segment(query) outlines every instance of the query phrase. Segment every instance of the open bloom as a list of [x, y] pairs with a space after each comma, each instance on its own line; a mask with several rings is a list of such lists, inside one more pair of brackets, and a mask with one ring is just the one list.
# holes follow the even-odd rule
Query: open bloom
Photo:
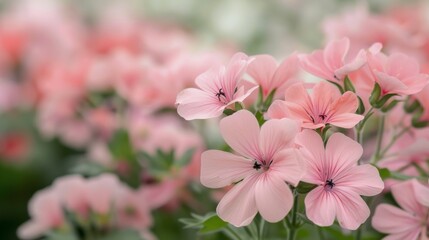
[[381, 53], [374, 54], [368, 53], [368, 64], [373, 81], [377, 82], [380, 86], [382, 95], [388, 94], [411, 95], [420, 92], [429, 82], [429, 75], [420, 73], [420, 65], [415, 59], [401, 53], [394, 53], [388, 56]]
[[302, 157], [306, 164], [306, 173], [302, 179], [302, 181], [318, 185], [316, 188], [309, 192], [305, 199], [306, 214], [311, 221], [320, 226], [329, 226], [333, 224], [335, 217], [337, 218], [341, 227], [352, 230], [356, 229], [370, 216], [370, 210], [360, 195], [371, 196], [378, 194], [383, 190], [384, 186], [377, 169], [369, 164], [356, 165], [363, 152], [361, 145], [351, 139], [340, 133], [335, 133], [329, 138], [325, 150], [322, 138], [315, 131], [309, 130], [305, 130], [297, 136], [296, 142], [304, 148], [300, 149]]
[[295, 78], [298, 72], [298, 59], [296, 53], [283, 60], [279, 65], [277, 62], [272, 56], [268, 55], [258, 55], [254, 56], [254, 60], [250, 63], [248, 69], [248, 73], [258, 84], [262, 90], [263, 95], [266, 96], [276, 88], [276, 93], [283, 92], [285, 88], [297, 82], [298, 78]]
[[389, 204], [381, 204], [377, 207], [372, 222], [372, 226], [378, 231], [389, 235], [383, 239], [396, 240], [408, 240], [427, 239], [427, 228], [429, 223], [427, 214], [429, 210], [429, 188], [420, 184], [417, 180], [414, 179], [391, 186], [392, 193], [396, 201], [401, 208], [396, 207]]
[[313, 88], [313, 92], [311, 96], [308, 93], [303, 84], [296, 84], [288, 88], [285, 93], [285, 101], [277, 100], [271, 105], [266, 114], [268, 118], [273, 118], [277, 119], [286, 117], [297, 120], [302, 121], [302, 127], [313, 129], [324, 127], [328, 124], [345, 128], [353, 128], [357, 123], [363, 119], [363, 116], [354, 113], [358, 107], [358, 101], [356, 95], [349, 91], [341, 95], [338, 89], [332, 84], [325, 82], [320, 82]]
[[249, 57], [242, 53], [237, 53], [232, 58], [227, 66], [223, 66], [219, 68], [213, 68], [198, 76], [195, 82], [200, 89], [190, 88], [184, 90], [178, 94], [176, 101], [178, 114], [187, 120], [200, 119], [206, 119], [220, 116], [226, 107], [236, 102], [241, 102], [253, 92], [258, 87], [256, 86], [245, 88], [250, 84], [243, 84], [242, 78], [251, 60]]
[[350, 46], [350, 41], [347, 37], [342, 39], [329, 41], [324, 50], [317, 50], [307, 55], [300, 55], [300, 66], [306, 71], [318, 77], [335, 82], [342, 82], [346, 76], [348, 74], [362, 67], [366, 62], [365, 50], [361, 50], [356, 54], [350, 54], [349, 50]]
[[260, 129], [256, 119], [249, 111], [241, 110], [231, 116], [224, 118], [220, 123], [221, 133], [225, 140], [239, 155], [216, 150], [208, 150], [202, 154], [201, 173], [201, 181], [203, 185], [212, 188], [220, 188], [235, 183], [234, 187], [223, 197], [217, 208], [218, 215], [224, 220], [236, 226], [249, 225], [259, 210], [262, 217], [269, 222], [276, 222], [281, 220], [287, 215], [293, 204], [293, 195], [285, 181], [296, 186], [300, 180], [303, 173], [294, 144], [293, 140], [299, 129], [297, 123], [289, 119], [269, 120]]

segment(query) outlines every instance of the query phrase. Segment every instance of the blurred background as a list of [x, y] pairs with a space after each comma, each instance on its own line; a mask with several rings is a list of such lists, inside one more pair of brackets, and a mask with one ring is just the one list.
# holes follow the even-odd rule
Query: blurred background
[[[30, 219], [28, 203], [35, 192], [52, 185], [54, 180], [66, 175], [77, 174], [90, 178], [106, 172], [118, 176], [122, 184], [140, 194], [138, 199], [150, 208], [152, 223], [142, 226], [160, 239], [197, 239], [193, 229], [184, 229], [178, 219], [190, 217], [191, 211], [202, 215], [213, 210], [222, 192], [210, 192], [198, 183], [199, 155], [206, 148], [224, 148], [216, 128], [216, 120], [186, 122], [176, 115], [174, 102], [177, 94], [184, 88], [193, 86], [195, 77], [212, 66], [226, 61], [234, 52], [242, 51], [249, 55], [265, 53], [281, 59], [295, 51], [308, 52], [321, 47], [334, 34], [326, 27], [329, 21], [360, 13], [368, 15], [403, 13], [405, 17], [408, 10], [419, 9], [419, 16], [429, 16], [429, 8], [421, 1], [348, 1], [330, 0], [310, 1], [288, 0], [255, 1], [235, 0], [126, 1], [100, 0], [76, 1], [18, 0], [0, 0], [0, 239], [17, 239], [16, 233], [19, 226]], [[428, 20], [421, 27], [428, 33]], [[351, 20], [350, 29], [356, 27]], [[55, 237], [49, 239], [74, 239]]]

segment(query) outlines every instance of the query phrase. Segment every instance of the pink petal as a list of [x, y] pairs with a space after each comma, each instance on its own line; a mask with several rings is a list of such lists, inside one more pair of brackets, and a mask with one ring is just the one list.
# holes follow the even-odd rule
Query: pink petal
[[322, 184], [327, 180], [322, 176], [323, 162], [325, 159], [325, 153], [324, 144], [322, 139], [319, 134], [314, 131], [310, 130], [303, 130], [296, 138], [296, 143], [301, 146], [300, 153], [305, 164], [306, 173], [301, 181], [317, 184]]
[[416, 75], [402, 79], [403, 83], [408, 86], [408, 88], [406, 92], [407, 95], [414, 94], [420, 92], [424, 87], [428, 85], [429, 77], [429, 75], [425, 74], [419, 74], [417, 75]]
[[292, 145], [295, 137], [300, 130], [298, 124], [294, 121], [290, 119], [273, 119], [264, 123], [261, 128], [260, 133], [259, 144], [261, 152], [265, 160], [271, 160], [274, 154], [280, 150]]
[[342, 38], [342, 39], [330, 41], [325, 48], [324, 53], [324, 61], [328, 69], [332, 71], [332, 72], [337, 69], [338, 69], [344, 65], [344, 62], [345, 58], [350, 46], [350, 42], [348, 38]]
[[357, 55], [351, 62], [346, 64], [334, 72], [336, 76], [340, 79], [344, 79], [346, 75], [357, 70], [366, 64], [366, 52], [365, 50], [361, 50]]
[[421, 204], [427, 207], [429, 207], [429, 188], [416, 181], [414, 185], [415, 193], [417, 201]]
[[383, 204], [377, 205], [374, 215], [372, 219], [372, 225], [377, 231], [388, 234], [392, 234], [407, 233], [407, 235], [415, 235], [412, 233], [419, 233], [420, 227], [420, 219], [407, 212], [403, 210], [388, 204]]
[[215, 150], [209, 150], [204, 152], [201, 156], [201, 182], [204, 186], [212, 188], [218, 188], [226, 186], [239, 181], [253, 173], [257, 172], [253, 168], [253, 163], [251, 160], [226, 152]]
[[227, 66], [226, 65], [226, 70], [223, 75], [220, 76], [221, 85], [226, 95], [227, 100], [228, 99], [233, 99], [233, 94], [234, 96], [235, 89], [242, 78], [244, 73], [246, 70], [249, 63], [249, 57], [245, 54], [240, 52], [235, 54], [234, 54]]
[[221, 219], [228, 222], [237, 227], [244, 226], [250, 224], [257, 213], [257, 208], [255, 198], [255, 189], [256, 183], [258, 176], [254, 175], [250, 176], [234, 186], [222, 199], [219, 203], [217, 207], [217, 213]]
[[369, 164], [364, 164], [351, 168], [347, 171], [345, 171], [338, 176], [337, 176], [335, 184], [342, 189], [350, 190], [360, 195], [369, 196], [373, 196], [379, 194], [384, 188], [384, 184], [381, 178], [377, 169], [373, 166]]
[[418, 184], [416, 179], [412, 179], [412, 180], [407, 181], [396, 184], [391, 187], [391, 190], [394, 197], [397, 203], [405, 210], [411, 213], [413, 213], [418, 214], [423, 212], [423, 207], [417, 200], [415, 192], [415, 185], [417, 185]]
[[391, 76], [395, 76], [396, 78], [401, 79], [418, 74], [420, 72], [420, 68], [419, 64], [416, 59], [410, 57], [404, 54], [400, 53], [392, 53], [388, 58], [386, 64], [385, 72], [389, 75]]
[[276, 71], [277, 66], [277, 62], [276, 61], [272, 56], [268, 55], [257, 55], [253, 57], [255, 58], [252, 62], [248, 67], [247, 72], [258, 84], [262, 86], [263, 90], [273, 90], [271, 89], [270, 89], [272, 84], [271, 82], [275, 71]]
[[47, 226], [42, 224], [42, 223], [32, 220], [30, 220], [19, 227], [17, 233], [19, 238], [22, 239], [35, 239], [40, 237], [47, 232], [51, 229]]
[[204, 91], [208, 93], [212, 93], [214, 94], [218, 92], [221, 87], [220, 84], [217, 79], [218, 79], [218, 75], [220, 70], [220, 67], [214, 67], [201, 74], [197, 77], [195, 81], [196, 85]]
[[397, 78], [390, 76], [385, 73], [381, 72], [374, 72], [375, 76], [376, 76], [376, 80], [379, 84], [382, 90], [382, 93], [397, 93], [399, 94], [406, 93], [408, 87], [401, 81]]
[[335, 101], [333, 100], [340, 98], [341, 96], [340, 92], [338, 88], [332, 84], [324, 81], [322, 81], [317, 84], [313, 89], [312, 99], [313, 107], [313, 111], [311, 111], [316, 117], [320, 114], [324, 113], [326, 114], [330, 108], [331, 104]]
[[297, 83], [287, 89], [285, 93], [285, 101], [294, 103], [301, 106], [305, 108], [309, 108], [309, 103], [310, 105], [311, 101], [306, 88], [305, 88], [303, 83]]
[[336, 204], [335, 196], [329, 192], [325, 191], [323, 186], [319, 186], [307, 194], [305, 200], [306, 214], [308, 218], [318, 226], [329, 226], [333, 224], [335, 218], [336, 212]]
[[[420, 229], [415, 229], [417, 230], [402, 233], [392, 234], [387, 236], [382, 239], [384, 240], [414, 240], [418, 239], [418, 238], [421, 233]], [[424, 238], [420, 239], [418, 240], [427, 240]]]
[[326, 147], [326, 158], [328, 166], [328, 170], [333, 179], [336, 175], [349, 168], [356, 165], [358, 161], [362, 155], [363, 149], [361, 145], [350, 138], [341, 133], [334, 133], [328, 140]]
[[352, 92], [349, 91], [345, 93], [335, 101], [332, 105], [333, 112], [336, 114], [347, 113], [354, 113], [357, 109], [359, 105], [359, 103], [356, 95]]
[[249, 158], [256, 159], [260, 159], [259, 146], [259, 125], [256, 119], [253, 114], [246, 110], [240, 110], [232, 115], [225, 118], [221, 120], [220, 125], [220, 130], [223, 137], [226, 142], [232, 149], [236, 151], [240, 154]]
[[279, 152], [274, 156], [272, 165], [270, 167], [270, 174], [275, 175], [281, 179], [295, 186], [297, 185], [302, 178], [304, 174], [304, 164], [302, 163], [302, 159], [300, 159], [298, 150], [290, 148], [291, 149], [285, 149]]
[[269, 222], [277, 222], [282, 220], [287, 214], [290, 210], [293, 204], [293, 196], [291, 191], [287, 185], [282, 179], [277, 177], [276, 175], [272, 175], [268, 172], [264, 173], [265, 174], [260, 175], [256, 184], [255, 193], [256, 204], [259, 211], [262, 217]]
[[352, 128], [361, 121], [364, 117], [364, 116], [352, 113], [344, 113], [342, 114], [334, 115], [334, 116], [330, 118], [329, 123], [335, 126], [337, 126], [343, 128]]
[[323, 51], [321, 50], [317, 50], [308, 55], [299, 55], [300, 64], [301, 68], [310, 73], [316, 76], [327, 80], [338, 81], [338, 80], [334, 78], [333, 73], [330, 69], [328, 69], [324, 62]]
[[279, 100], [275, 100], [270, 106], [265, 115], [266, 118], [271, 119], [280, 119], [288, 117], [288, 115], [287, 113], [288, 109], [287, 104], [283, 101]]
[[364, 200], [356, 193], [349, 191], [335, 191], [336, 198], [336, 202], [337, 216], [340, 226], [346, 229], [352, 230], [356, 230], [361, 224], [365, 222], [370, 215], [370, 211]]
[[299, 69], [299, 62], [298, 58], [296, 54], [293, 54], [281, 62], [274, 74], [271, 84], [272, 88], [279, 88], [280, 86], [285, 87], [289, 86], [296, 82], [292, 77], [296, 75], [298, 73]]
[[311, 119], [311, 118], [308, 112], [308, 109], [305, 109], [304, 106], [302, 106], [292, 102], [284, 102], [284, 106], [286, 109], [286, 117], [289, 118], [305, 123], [310, 124], [311, 126], [315, 125]]
[[198, 89], [192, 88], [188, 88], [179, 93], [177, 97], [176, 104], [178, 104], [177, 110], [179, 115], [187, 120], [200, 119], [204, 119], [216, 117], [220, 116], [225, 108], [225, 105], [219, 102], [215, 95], [212, 96], [205, 92]]

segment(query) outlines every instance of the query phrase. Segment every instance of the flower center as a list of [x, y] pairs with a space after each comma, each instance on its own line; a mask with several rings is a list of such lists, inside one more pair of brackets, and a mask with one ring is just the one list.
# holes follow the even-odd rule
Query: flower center
[[[219, 102], [225, 102], [226, 95], [222, 88], [219, 89], [219, 90], [215, 95], [218, 99]], [[220, 98], [223, 97], [223, 99]]]
[[324, 184], [325, 189], [329, 188], [327, 189], [331, 189], [335, 186], [335, 182], [334, 184], [333, 179], [327, 179], [325, 182], [325, 186]]
[[258, 172], [261, 168], [263, 171], [267, 171], [272, 163], [274, 161], [272, 160], [271, 160], [268, 162], [264, 160], [260, 161], [260, 162], [256, 160], [255, 161], [253, 167], [253, 169], [257, 170]]

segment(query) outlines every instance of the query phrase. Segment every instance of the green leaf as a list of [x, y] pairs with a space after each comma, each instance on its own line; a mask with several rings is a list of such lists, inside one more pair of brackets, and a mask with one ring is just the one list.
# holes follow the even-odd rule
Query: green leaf
[[383, 107], [386, 102], [392, 97], [396, 95], [397, 94], [389, 94], [385, 95], [380, 99], [373, 105], [372, 106], [376, 108], [380, 108]]
[[387, 179], [391, 177], [391, 173], [389, 169], [385, 168], [377, 168], [379, 172], [379, 174], [382, 179], [383, 180]]
[[193, 155], [195, 151], [195, 148], [190, 148], [192, 149], [189, 149], [179, 158], [175, 161], [175, 165], [179, 167], [182, 167], [188, 165], [188, 164], [192, 158]]
[[228, 223], [219, 218], [217, 215], [215, 215], [207, 219], [203, 222], [203, 228], [198, 232], [203, 233], [208, 233], [218, 231], [228, 226]]
[[98, 238], [96, 239], [103, 240], [120, 240], [124, 239], [129, 240], [144, 240], [138, 232], [134, 230], [129, 229], [125, 229], [123, 230], [119, 230], [111, 232], [106, 236]]
[[229, 116], [235, 113], [236, 111], [232, 109], [224, 109], [223, 113], [227, 116]]
[[382, 107], [381, 110], [381, 111], [386, 113], [387, 112], [394, 108], [399, 102], [398, 100], [394, 100], [392, 101], [387, 105]]
[[260, 126], [261, 126], [265, 123], [265, 119], [264, 118], [263, 113], [262, 113], [259, 111], [257, 111], [255, 115], [255, 116], [257, 119]]
[[375, 83], [375, 84], [370, 97], [369, 99], [371, 106], [374, 106], [378, 101], [380, 97], [381, 93], [381, 88], [379, 84], [377, 83]]
[[134, 151], [132, 147], [130, 139], [128, 133], [125, 129], [120, 129], [115, 132], [115, 133], [109, 143], [109, 148], [113, 156], [117, 159], [121, 159], [130, 160], [135, 158]]
[[244, 109], [243, 105], [241, 103], [237, 102], [235, 102], [234, 107], [235, 107], [235, 111], [238, 111]]
[[301, 181], [296, 188], [297, 192], [301, 194], [305, 194], [309, 192], [315, 188], [317, 187], [317, 185], [309, 183], [303, 182]]
[[344, 80], [344, 85], [345, 91], [350, 91], [355, 93], [356, 91], [354, 87], [352, 82], [351, 81], [347, 75]]
[[356, 113], [361, 115], [365, 113], [365, 107], [363, 102], [361, 98], [362, 97], [356, 96], [358, 97], [359, 105], [358, 109], [357, 109]]
[[274, 91], [273, 89], [267, 97], [263, 105], [264, 108], [263, 109], [264, 112], [267, 111], [267, 110], [272, 103], [276, 92], [276, 89], [274, 89]]
[[408, 97], [404, 105], [404, 110], [408, 113], [412, 113], [421, 106], [418, 100], [414, 100], [412, 103], [408, 103], [411, 101], [411, 98]]

